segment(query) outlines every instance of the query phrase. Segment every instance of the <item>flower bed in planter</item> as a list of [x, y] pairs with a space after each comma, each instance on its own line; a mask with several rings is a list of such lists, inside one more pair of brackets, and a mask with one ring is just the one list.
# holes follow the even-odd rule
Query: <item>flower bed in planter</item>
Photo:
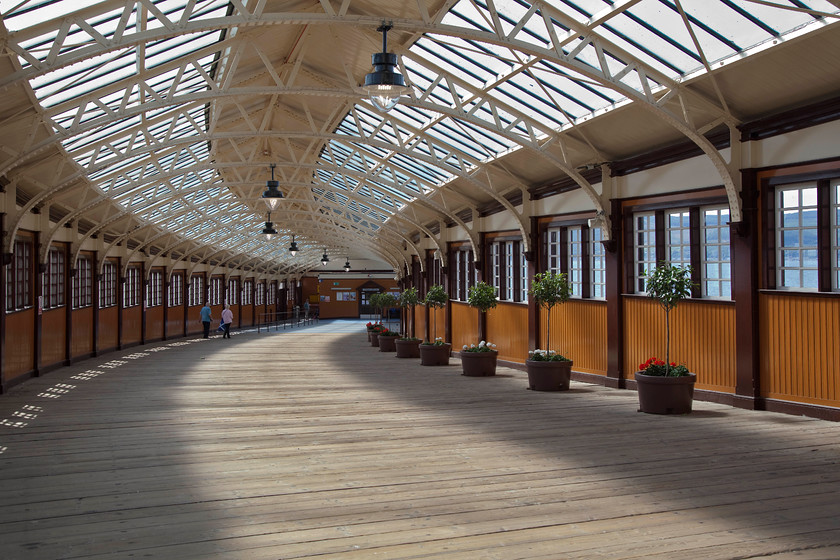
[[428, 366], [433, 366], [448, 365], [451, 352], [451, 343], [444, 343], [440, 338], [433, 343], [424, 343], [419, 346], [421, 365]]
[[420, 358], [420, 346], [421, 340], [416, 338], [404, 338], [395, 340], [396, 352], [396, 358]]

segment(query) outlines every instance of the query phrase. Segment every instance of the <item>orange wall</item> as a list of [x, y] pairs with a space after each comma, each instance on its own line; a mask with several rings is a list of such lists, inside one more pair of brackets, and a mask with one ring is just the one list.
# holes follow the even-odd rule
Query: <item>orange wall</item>
[[163, 305], [159, 306], [151, 307], [146, 310], [146, 340], [159, 340], [163, 338]]
[[167, 310], [166, 333], [167, 338], [175, 338], [184, 334], [184, 306], [179, 306], [177, 307], [171, 307]]
[[528, 347], [528, 331], [527, 327], [528, 313], [528, 305], [499, 302], [497, 307], [487, 312], [487, 331], [488, 341], [497, 345], [500, 359], [515, 362], [523, 363], [527, 357]]
[[573, 370], [582, 372], [606, 376], [607, 366], [607, 302], [587, 300], [571, 300], [563, 304], [555, 305], [551, 311], [551, 343], [547, 339], [546, 328], [549, 314], [544, 308], [539, 309], [540, 332], [538, 345], [540, 349], [554, 350], [573, 360]]
[[142, 319], [142, 309], [140, 305], [122, 310], [122, 345], [138, 343], [141, 341]]
[[430, 333], [430, 338], [433, 342], [437, 337], [445, 338], [445, 333], [446, 307], [437, 309], [431, 307], [429, 311]]
[[840, 377], [838, 367], [840, 360], [840, 299], [803, 295], [773, 294], [760, 294], [759, 299], [760, 316], [759, 333], [760, 344], [764, 351], [760, 353], [760, 386], [762, 396], [818, 405], [840, 406]]
[[[463, 303], [455, 302], [451, 302], [452, 322], [452, 348], [453, 352], [459, 352], [463, 345], [477, 344], [480, 342], [478, 328], [478, 310]], [[440, 321], [438, 327], [440, 330]]]
[[98, 347], [100, 351], [104, 351], [118, 347], [118, 310], [117, 306], [113, 306], [100, 310], [100, 317], [98, 339]]
[[[250, 305], [243, 305], [241, 311], [241, 325], [244, 327], [248, 326], [249, 327], [254, 324], [254, 306]], [[239, 324], [235, 317], [234, 324]]]
[[82, 309], [72, 310], [72, 324], [71, 357], [86, 356], [93, 352], [93, 307], [87, 307]]
[[[187, 322], [188, 320], [188, 334], [200, 333], [203, 332], [203, 326], [200, 317], [200, 311], [203, 305], [188, 307]], [[216, 316], [217, 323], [220, 317], [218, 313]]]
[[22, 311], [11, 313], [6, 316], [5, 331], [5, 380], [10, 380], [34, 369], [34, 344], [33, 340], [35, 309], [29, 309]]
[[[735, 351], [735, 308], [731, 303], [703, 301], [684, 301], [671, 311], [671, 343], [670, 360], [679, 364], [684, 364], [697, 375], [697, 388], [722, 392], [734, 393], [736, 380]], [[639, 364], [653, 356], [665, 359], [665, 342], [664, 311], [654, 300], [641, 297], [623, 297], [624, 308], [625, 356], [624, 367], [625, 375], [631, 379]]]
[[41, 323], [42, 340], [41, 347], [41, 366], [49, 366], [54, 364], [63, 362], [65, 359], [66, 323], [66, 307], [61, 307], [43, 312]]
[[[338, 318], [359, 317], [359, 309], [360, 303], [357, 289], [372, 280], [365, 278], [331, 278], [322, 280], [315, 288], [310, 288], [311, 283], [303, 281], [304, 297], [311, 293], [307, 290], [317, 290], [318, 296], [330, 296], [330, 302], [320, 302], [319, 318]], [[373, 281], [383, 287], [388, 291], [397, 291], [397, 283], [392, 279], [374, 279]], [[352, 292], [358, 300], [349, 302], [341, 301], [336, 301], [337, 294], [348, 290]], [[397, 324], [393, 320], [391, 324]]]

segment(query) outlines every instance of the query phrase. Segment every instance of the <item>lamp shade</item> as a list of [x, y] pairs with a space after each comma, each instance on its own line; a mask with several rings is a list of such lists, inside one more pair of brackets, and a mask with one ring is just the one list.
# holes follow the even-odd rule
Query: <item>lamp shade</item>
[[294, 235], [293, 234], [291, 243], [288, 249], [289, 253], [294, 257], [297, 253], [299, 249], [294, 239]]
[[349, 262], [349, 259], [347, 259], [344, 265], [344, 270], [345, 272], [349, 272], [351, 270], [351, 266]]
[[329, 261], [329, 258], [327, 254], [326, 248], [325, 247], [324, 252], [321, 260], [321, 264], [325, 266], [326, 266]]
[[270, 212], [274, 211], [278, 205], [280, 200], [285, 197], [279, 189], [279, 182], [274, 179], [274, 173], [275, 165], [271, 164], [271, 180], [267, 181], [267, 187], [262, 196], [262, 198]]
[[270, 220], [265, 222], [265, 227], [262, 231], [262, 233], [265, 237], [266, 241], [271, 241], [277, 233], [273, 226], [273, 224]]
[[392, 109], [398, 102], [400, 97], [410, 89], [405, 85], [404, 77], [396, 71], [397, 61], [397, 54], [387, 53], [387, 31], [392, 27], [389, 25], [383, 25], [376, 30], [383, 32], [383, 47], [382, 52], [373, 54], [372, 59], [373, 71], [366, 74], [363, 89], [367, 92], [372, 103], [382, 111], [386, 112]]

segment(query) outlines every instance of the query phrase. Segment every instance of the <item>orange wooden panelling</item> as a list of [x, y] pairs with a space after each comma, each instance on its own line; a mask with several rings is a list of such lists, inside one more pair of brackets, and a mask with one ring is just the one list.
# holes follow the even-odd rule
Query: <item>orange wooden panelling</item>
[[[188, 326], [188, 334], [203, 333], [203, 326], [200, 317], [200, 312], [202, 305], [189, 307], [187, 316]], [[220, 316], [216, 315], [217, 323]]]
[[41, 322], [41, 367], [62, 363], [65, 359], [66, 321], [66, 307], [62, 307], [49, 310], [43, 312]]
[[93, 350], [93, 307], [87, 307], [82, 309], [72, 310], [72, 325], [71, 352], [71, 357], [89, 356]]
[[760, 361], [760, 386], [762, 396], [804, 403], [837, 407], [840, 403], [840, 315], [840, 299], [802, 295], [759, 294], [759, 311], [761, 319], [759, 329]]
[[436, 309], [432, 308], [429, 312], [430, 330], [430, 338], [433, 342], [437, 337], [445, 338], [446, 312], [445, 308]]
[[330, 294], [331, 302], [322, 302], [319, 307], [319, 318], [338, 318], [359, 317], [359, 303], [356, 301], [332, 301], [337, 296], [334, 294]]
[[156, 307], [151, 307], [146, 310], [146, 330], [145, 339], [148, 341], [155, 340], [159, 340], [163, 338], [163, 306], [154, 306]]
[[463, 303], [451, 302], [452, 322], [452, 348], [453, 352], [459, 352], [463, 345], [477, 344], [480, 342], [478, 328], [478, 310]]
[[566, 303], [554, 306], [551, 311], [551, 343], [547, 339], [546, 329], [548, 314], [545, 309], [539, 308], [540, 326], [539, 345], [541, 349], [549, 349], [554, 350], [573, 360], [573, 370], [582, 372], [606, 376], [607, 368], [607, 302], [587, 300], [571, 300]]
[[[253, 325], [253, 305], [243, 305], [241, 308], [241, 327], [249, 327]], [[233, 325], [240, 324], [239, 320], [235, 318]]]
[[100, 351], [105, 351], [113, 349], [118, 346], [118, 309], [115, 305], [107, 308], [101, 309], [99, 313], [99, 322], [98, 347]]
[[122, 316], [122, 338], [121, 343], [124, 345], [138, 343], [141, 341], [142, 317], [142, 309], [139, 305], [129, 308], [123, 309]]
[[6, 380], [10, 380], [34, 369], [34, 321], [35, 313], [34, 308], [9, 314], [6, 316], [5, 333], [5, 352], [4, 375]]
[[409, 331], [405, 334], [423, 339], [425, 331], [425, 307], [418, 305], [412, 309], [407, 307], [404, 311], [406, 319], [406, 327]]
[[[724, 302], [702, 301], [684, 301], [671, 311], [671, 338], [670, 361], [686, 365], [697, 377], [697, 388], [734, 394], [736, 381], [735, 348], [735, 310], [733, 305]], [[623, 298], [624, 312], [625, 351], [624, 370], [626, 378], [631, 379], [639, 364], [653, 356], [665, 359], [665, 342], [664, 311], [656, 302], [647, 298], [629, 297]]]
[[177, 307], [171, 307], [167, 310], [166, 333], [167, 338], [176, 338], [184, 335], [184, 309], [182, 305]]
[[496, 343], [499, 354], [499, 359], [522, 363], [527, 359], [528, 347], [528, 309], [526, 305], [500, 302], [497, 307], [487, 312], [487, 330], [488, 342]]

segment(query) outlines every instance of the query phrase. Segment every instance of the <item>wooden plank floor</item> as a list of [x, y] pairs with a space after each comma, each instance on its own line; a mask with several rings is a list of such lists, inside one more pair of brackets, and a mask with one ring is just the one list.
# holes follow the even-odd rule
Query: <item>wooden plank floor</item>
[[840, 557], [840, 424], [698, 402], [689, 417], [663, 417], [638, 414], [635, 393], [576, 383], [568, 393], [528, 392], [524, 373], [501, 367], [495, 378], [463, 378], [457, 359], [448, 367], [421, 367], [417, 360], [399, 360], [368, 346], [362, 326], [352, 333], [330, 333], [328, 328], [273, 334], [242, 333], [232, 338], [161, 343], [89, 360], [28, 382], [0, 398], [0, 552], [2, 560], [138, 558], [224, 560], [441, 558], [446, 559], [725, 559], [826, 560]]

